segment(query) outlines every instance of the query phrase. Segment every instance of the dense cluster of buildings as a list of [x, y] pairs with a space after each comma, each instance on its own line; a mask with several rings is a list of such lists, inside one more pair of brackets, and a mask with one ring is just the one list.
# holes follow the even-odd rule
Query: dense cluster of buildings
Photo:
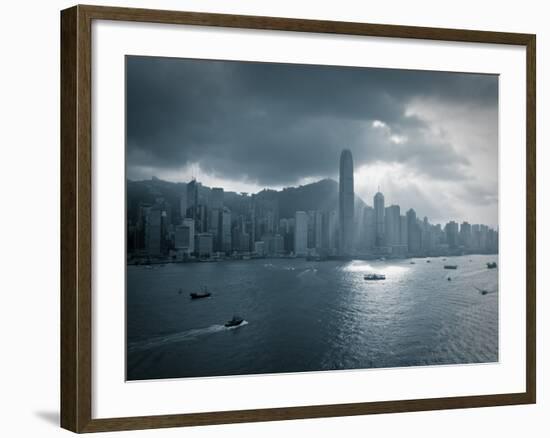
[[204, 188], [196, 179], [189, 182], [180, 197], [179, 212], [174, 212], [171, 205], [161, 198], [152, 203], [140, 203], [136, 219], [128, 223], [128, 255], [131, 259], [186, 260], [206, 260], [231, 257], [239, 258], [275, 256], [331, 258], [329, 257], [398, 257], [455, 255], [471, 253], [498, 253], [498, 231], [484, 225], [450, 221], [444, 225], [430, 223], [427, 217], [420, 219], [412, 208], [402, 213], [399, 205], [385, 206], [384, 195], [379, 192], [374, 195], [373, 206], [357, 206], [355, 201], [352, 156], [350, 150], [343, 150], [340, 159], [339, 203], [333, 210], [296, 211], [292, 217], [279, 217], [279, 207], [276, 199], [257, 195], [241, 194], [228, 205], [225, 201], [223, 188]]

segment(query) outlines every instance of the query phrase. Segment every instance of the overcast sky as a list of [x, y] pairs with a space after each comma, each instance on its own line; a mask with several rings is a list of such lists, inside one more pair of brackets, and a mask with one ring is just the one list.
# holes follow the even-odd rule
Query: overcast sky
[[133, 180], [148, 179], [154, 176], [171, 181], [188, 181], [194, 176], [207, 186], [223, 186], [226, 190], [256, 192], [264, 188], [280, 188], [302, 184], [329, 177], [338, 180], [339, 154], [345, 147], [352, 151], [355, 168], [355, 191], [369, 206], [379, 185], [387, 204], [399, 204], [403, 212], [412, 206], [420, 217], [428, 216], [433, 224], [453, 220], [498, 225], [498, 77], [493, 75], [302, 65], [193, 60], [144, 57], [127, 57], [127, 177]]

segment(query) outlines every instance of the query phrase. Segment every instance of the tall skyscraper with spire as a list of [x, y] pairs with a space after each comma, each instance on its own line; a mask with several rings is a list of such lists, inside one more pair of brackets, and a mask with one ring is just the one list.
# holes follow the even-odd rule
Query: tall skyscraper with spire
[[339, 226], [340, 230], [339, 249], [341, 255], [351, 255], [353, 249], [354, 229], [354, 179], [353, 158], [350, 150], [346, 149], [342, 151], [340, 158], [339, 185]]

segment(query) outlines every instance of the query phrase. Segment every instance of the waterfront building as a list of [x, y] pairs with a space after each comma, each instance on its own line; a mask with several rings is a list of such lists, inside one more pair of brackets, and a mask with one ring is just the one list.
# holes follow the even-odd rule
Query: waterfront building
[[322, 247], [322, 212], [315, 210], [308, 212], [308, 249], [318, 249]]
[[195, 235], [195, 249], [197, 256], [202, 257], [210, 257], [213, 252], [213, 237], [211, 233], [200, 233]]
[[266, 255], [266, 245], [264, 241], [262, 240], [263, 241], [258, 241], [254, 242], [254, 253], [259, 256], [262, 257]]
[[187, 217], [187, 206], [188, 208], [187, 201], [187, 185], [185, 185], [185, 189], [180, 193], [179, 206], [180, 204], [180, 220]]
[[186, 200], [187, 212], [186, 217], [191, 218], [195, 220], [195, 226], [197, 226], [197, 210], [199, 203], [198, 182], [194, 179], [188, 183], [187, 186]]
[[383, 193], [377, 192], [374, 197], [374, 201], [373, 203], [374, 207], [375, 223], [375, 246], [380, 247], [384, 246], [385, 242], [385, 238], [384, 234], [385, 232], [384, 227], [385, 223], [384, 216], [385, 215], [384, 198]]
[[283, 237], [279, 234], [272, 235], [268, 234], [261, 237], [263, 238], [260, 240], [264, 242], [264, 255], [274, 256], [275, 255], [280, 255], [284, 253], [284, 241]]
[[354, 222], [354, 172], [352, 155], [350, 150], [346, 149], [342, 151], [340, 158], [339, 181], [339, 224], [340, 232], [339, 247], [341, 255], [351, 255], [353, 248], [353, 242], [354, 232], [353, 228]]
[[302, 211], [297, 211], [295, 214], [294, 244], [294, 251], [297, 256], [303, 256], [307, 255], [308, 243], [308, 216], [306, 212]]
[[148, 212], [145, 233], [146, 252], [152, 256], [160, 256], [162, 253], [162, 211], [158, 205], [154, 205]]
[[414, 255], [419, 255], [421, 251], [422, 235], [421, 229], [417, 221], [416, 212], [412, 208], [407, 211], [406, 215], [407, 219], [407, 225], [408, 249], [408, 253]]
[[392, 247], [400, 245], [400, 230], [401, 226], [400, 211], [400, 207], [397, 205], [392, 205], [386, 208], [385, 207], [384, 229], [385, 237], [385, 241], [386, 245]]
[[188, 218], [184, 218], [181, 225], [176, 226], [175, 229], [174, 245], [176, 252], [188, 256], [194, 253], [194, 248], [195, 240], [194, 236], [195, 232], [194, 223], [193, 219]]
[[459, 241], [458, 225], [459, 224], [454, 221], [449, 221], [445, 226], [446, 239], [450, 249], [454, 249], [458, 247]]
[[405, 253], [408, 252], [408, 230], [407, 217], [401, 214], [400, 219], [400, 245], [404, 246], [405, 248]]
[[328, 233], [328, 251], [332, 254], [337, 250], [338, 240], [338, 216], [337, 211], [332, 210], [327, 213], [328, 225], [327, 223]]
[[362, 239], [362, 245], [365, 250], [370, 251], [374, 248], [375, 244], [376, 228], [375, 214], [375, 210], [370, 206], [366, 206], [363, 210], [363, 215], [362, 228], [363, 232]]
[[224, 207], [221, 214], [221, 250], [226, 253], [231, 252], [232, 246], [231, 220], [231, 211], [226, 207]]
[[460, 230], [460, 234], [459, 239], [461, 247], [462, 245], [467, 250], [471, 249], [471, 225], [467, 222], [465, 221], [461, 223]]

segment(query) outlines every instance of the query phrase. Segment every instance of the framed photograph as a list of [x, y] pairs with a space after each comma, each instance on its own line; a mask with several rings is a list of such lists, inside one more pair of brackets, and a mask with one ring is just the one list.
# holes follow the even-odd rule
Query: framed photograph
[[76, 6], [61, 12], [61, 426], [75, 433], [536, 403], [535, 303], [535, 35], [312, 20], [86, 6]]

